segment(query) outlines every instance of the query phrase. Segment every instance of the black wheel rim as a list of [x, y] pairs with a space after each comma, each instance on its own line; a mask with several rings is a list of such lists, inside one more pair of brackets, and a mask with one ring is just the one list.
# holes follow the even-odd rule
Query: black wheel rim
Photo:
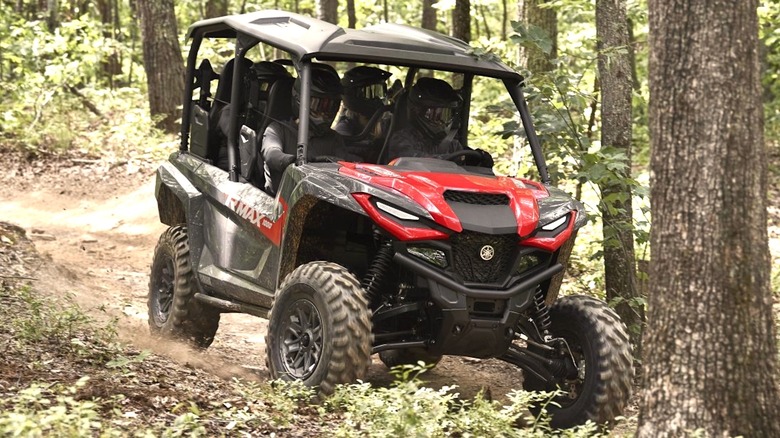
[[282, 322], [281, 339], [279, 343], [280, 354], [286, 373], [296, 379], [305, 379], [312, 375], [320, 360], [323, 346], [322, 319], [319, 312], [314, 303], [307, 299], [299, 299], [289, 307]]
[[165, 257], [155, 274], [155, 282], [153, 287], [155, 295], [154, 317], [157, 324], [161, 326], [167, 321], [171, 308], [174, 292], [174, 265], [171, 257]]

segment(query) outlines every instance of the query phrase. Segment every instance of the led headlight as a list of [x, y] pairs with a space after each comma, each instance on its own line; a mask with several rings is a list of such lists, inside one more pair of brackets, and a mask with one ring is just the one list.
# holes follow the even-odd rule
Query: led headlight
[[403, 211], [390, 205], [377, 201], [376, 204], [377, 208], [401, 220], [412, 221], [418, 221], [419, 219], [418, 217]]
[[562, 225], [566, 222], [568, 218], [568, 214], [567, 214], [545, 225], [541, 228], [544, 231], [553, 231]]

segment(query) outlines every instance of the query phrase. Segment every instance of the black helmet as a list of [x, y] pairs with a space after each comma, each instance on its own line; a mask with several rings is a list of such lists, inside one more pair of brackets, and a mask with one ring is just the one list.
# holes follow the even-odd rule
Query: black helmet
[[291, 75], [284, 66], [278, 63], [269, 61], [262, 61], [254, 63], [249, 70], [253, 76], [253, 78], [262, 81], [267, 81], [271, 82], [281, 77], [290, 77]]
[[250, 108], [260, 113], [265, 113], [267, 109], [267, 103], [271, 86], [277, 79], [291, 77], [291, 75], [284, 66], [278, 63], [267, 61], [262, 61], [253, 64], [250, 69], [250, 84], [248, 89]]
[[387, 91], [387, 80], [392, 74], [376, 67], [364, 66], [357, 66], [346, 72], [341, 82], [345, 90], [343, 95], [345, 107], [351, 111], [353, 111], [370, 118], [377, 110], [383, 106]]
[[[317, 135], [325, 132], [331, 125], [338, 111], [341, 101], [342, 88], [338, 74], [334, 68], [327, 64], [315, 63], [311, 63], [311, 95], [309, 119], [310, 123], [309, 127], [313, 134]], [[293, 113], [297, 115], [300, 109], [300, 96], [301, 82], [299, 76], [295, 82], [293, 93]]]
[[411, 88], [408, 99], [408, 114], [411, 121], [428, 136], [432, 138], [443, 138], [454, 119], [461, 102], [461, 98], [448, 83], [442, 80], [428, 77], [422, 77]]

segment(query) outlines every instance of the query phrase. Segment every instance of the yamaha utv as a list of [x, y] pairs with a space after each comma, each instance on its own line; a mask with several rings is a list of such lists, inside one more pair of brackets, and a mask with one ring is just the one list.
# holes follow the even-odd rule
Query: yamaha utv
[[[620, 415], [628, 400], [632, 378], [632, 358], [625, 327], [614, 312], [601, 301], [587, 296], [557, 296], [576, 232], [585, 222], [584, 206], [550, 184], [544, 157], [522, 92], [523, 77], [492, 57], [476, 56], [466, 43], [435, 32], [396, 24], [383, 24], [354, 31], [299, 15], [274, 10], [203, 20], [191, 26], [180, 147], [157, 171], [156, 194], [161, 222], [171, 227], [161, 235], [153, 257], [148, 304], [151, 332], [206, 349], [215, 337], [222, 312], [240, 312], [268, 319], [267, 366], [273, 378], [301, 381], [327, 395], [336, 385], [364, 378], [375, 352], [388, 367], [421, 361], [434, 365], [445, 355], [500, 359], [521, 368], [517, 384], [528, 390], [561, 391], [550, 408], [554, 427], [566, 427], [590, 420], [605, 424]], [[353, 158], [309, 156], [312, 67], [326, 62], [341, 74], [356, 65], [378, 65], [396, 77], [385, 100], [362, 132], [344, 139]], [[389, 157], [394, 132], [409, 126], [408, 91], [419, 77], [445, 78], [461, 98], [456, 119], [448, 128], [448, 137], [458, 139], [464, 149], [445, 157]], [[262, 150], [263, 134], [271, 122], [296, 123], [295, 161], [281, 173], [276, 194], [266, 190]], [[476, 149], [490, 150], [496, 160], [495, 170], [474, 163]], [[375, 139], [366, 134], [382, 123], [381, 135]], [[538, 180], [497, 175], [522, 173]], [[526, 165], [515, 165], [524, 150]]]

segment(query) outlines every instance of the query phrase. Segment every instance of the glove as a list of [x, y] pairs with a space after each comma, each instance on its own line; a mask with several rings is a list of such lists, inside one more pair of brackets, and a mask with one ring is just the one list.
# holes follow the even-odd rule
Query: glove
[[289, 154], [285, 154], [282, 162], [283, 164], [282, 170], [283, 169], [287, 169], [285, 168], [292, 164], [295, 163], [296, 159], [295, 155]]
[[481, 156], [479, 167], [493, 168], [494, 162], [493, 158], [491, 154], [481, 149], [476, 149], [476, 151], [480, 152]]

